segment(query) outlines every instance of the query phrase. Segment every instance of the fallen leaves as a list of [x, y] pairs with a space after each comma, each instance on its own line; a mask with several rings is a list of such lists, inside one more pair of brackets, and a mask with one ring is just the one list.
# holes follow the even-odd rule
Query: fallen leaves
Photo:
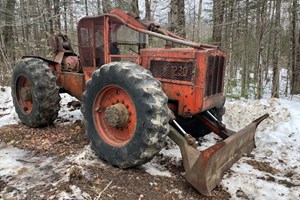
[[26, 126], [22, 124], [12, 125], [5, 126], [0, 128], [0, 142], [8, 144], [12, 146], [24, 149], [28, 149], [32, 150], [34, 155], [66, 155], [74, 153], [79, 149], [81, 149], [90, 142], [85, 136], [85, 129], [83, 125], [80, 121], [75, 122], [75, 123], [67, 125], [53, 125], [41, 128], [31, 128]]
[[278, 173], [279, 171], [279, 170], [271, 166], [271, 164], [267, 162], [262, 162], [254, 160], [248, 160], [245, 162], [253, 167], [253, 168], [258, 170], [261, 171], [273, 174], [273, 175]]

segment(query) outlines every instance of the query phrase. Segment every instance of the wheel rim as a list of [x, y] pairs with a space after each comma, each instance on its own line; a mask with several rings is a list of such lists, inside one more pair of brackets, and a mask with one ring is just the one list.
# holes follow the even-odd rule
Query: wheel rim
[[114, 146], [122, 146], [128, 143], [134, 135], [136, 126], [136, 112], [134, 103], [132, 99], [124, 89], [115, 85], [111, 85], [106, 87], [99, 91], [95, 99], [93, 107], [93, 117], [95, 126], [100, 137], [107, 143]]
[[33, 104], [32, 96], [30, 83], [28, 79], [23, 75], [21, 75], [17, 78], [16, 87], [16, 93], [18, 104], [20, 109], [25, 115], [29, 115], [30, 114], [32, 110]]

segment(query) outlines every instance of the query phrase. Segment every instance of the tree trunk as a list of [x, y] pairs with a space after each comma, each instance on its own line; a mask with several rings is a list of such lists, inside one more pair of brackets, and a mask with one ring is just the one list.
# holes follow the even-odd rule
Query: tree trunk
[[4, 15], [4, 23], [3, 34], [3, 41], [5, 46], [4, 53], [8, 60], [10, 60], [14, 61], [15, 59], [15, 52], [13, 48], [14, 48], [14, 41], [13, 37], [14, 35], [13, 26], [15, 18], [15, 10], [16, 0], [7, 0], [5, 8], [6, 9], [6, 13]]
[[279, 97], [279, 75], [280, 71], [279, 66], [278, 60], [279, 62], [279, 54], [280, 36], [280, 22], [281, 14], [280, 10], [281, 6], [281, 0], [276, 0], [275, 5], [276, 9], [275, 20], [275, 35], [274, 39], [273, 58], [273, 70], [272, 89], [272, 97], [280, 98]]
[[183, 37], [186, 37], [185, 26], [185, 14], [184, 10], [185, 6], [185, 1], [183, 0], [171, 0], [170, 4], [169, 23], [170, 25], [169, 30]]
[[[274, 27], [270, 28], [271, 29], [267, 39], [268, 40], [267, 47], [266, 65], [265, 74], [264, 73], [265, 80], [269, 80], [269, 66], [271, 66], [271, 62], [273, 43], [273, 38], [275, 34], [273, 28]], [[268, 15], [271, 15], [270, 20], [272, 22], [274, 22], [275, 14], [275, 9], [273, 9], [275, 6], [275, 1], [271, 1], [269, 2]]]
[[145, 12], [145, 18], [148, 20], [152, 20], [151, 11], [151, 0], [145, 0], [145, 10], [146, 14]]
[[100, 0], [97, 0], [97, 14], [100, 15], [101, 13], [101, 5]]
[[67, 17], [67, 0], [63, 0], [63, 5], [64, 11], [63, 15], [64, 17], [64, 26], [65, 34], [69, 33], [68, 32], [68, 28]]
[[200, 42], [201, 38], [200, 34], [201, 34], [200, 30], [201, 22], [202, 6], [202, 0], [199, 0], [198, 9], [197, 24], [197, 34], [196, 41]]
[[61, 32], [61, 28], [60, 13], [60, 0], [54, 0], [54, 7], [55, 23], [55, 30], [59, 32]]
[[52, 11], [51, 2], [49, 0], [45, 0], [45, 5], [46, 9], [45, 14], [47, 21], [49, 21], [49, 26], [48, 24], [50, 34], [53, 34], [54, 32], [54, 28], [53, 23], [51, 9]]
[[138, 0], [131, 0], [131, 11], [137, 15], [138, 17], [139, 15], [139, 9]]
[[[243, 60], [242, 77], [241, 96], [248, 98], [249, 78], [249, 64], [248, 60], [249, 56], [249, 51], [248, 47], [249, 35], [248, 31], [244, 33], [244, 51]], [[249, 29], [248, 24], [249, 12], [248, 7], [249, 9], [249, 0], [246, 0], [245, 3], [245, 30], [247, 30]]]
[[[300, 92], [300, 66], [299, 68], [300, 62], [300, 49], [299, 51], [300, 45], [300, 38], [298, 40], [298, 44], [297, 46], [296, 31], [297, 33], [296, 27], [296, 23], [298, 19], [298, 17], [297, 13], [298, 9], [297, 0], [293, 0], [290, 11], [291, 18], [290, 23], [290, 57], [289, 61], [291, 72], [291, 78], [290, 82], [291, 88], [291, 94], [299, 94]], [[299, 32], [299, 37], [300, 37], [300, 33]]]
[[212, 38], [213, 40], [216, 45], [221, 46], [222, 38], [222, 32], [224, 17], [224, 11], [225, 5], [224, 0], [213, 0], [213, 29]]
[[293, 71], [292, 70], [293, 80], [294, 80], [293, 83], [293, 89], [291, 93], [294, 94], [300, 94], [300, 30], [299, 28], [298, 39], [297, 56], [296, 58], [295, 67]]
[[169, 21], [169, 30], [176, 33], [177, 27], [176, 28], [177, 24], [178, 14], [178, 8], [177, 10], [178, 4], [177, 0], [171, 0], [170, 5]]
[[264, 25], [265, 19], [265, 13], [266, 1], [261, 1], [258, 6], [257, 9], [257, 27], [256, 29], [257, 33], [256, 33], [258, 41], [257, 49], [256, 64], [256, 71], [255, 69], [256, 75], [256, 79], [257, 90], [256, 97], [257, 99], [261, 99], [262, 98], [263, 86], [263, 70], [264, 66], [263, 63], [265, 59], [263, 54], [264, 46], [264, 31], [265, 23]]
[[111, 3], [111, 0], [102, 0], [102, 5], [103, 13], [107, 13], [111, 11], [110, 10], [112, 9]]
[[232, 93], [232, 84], [233, 86], [236, 80], [236, 68], [234, 62], [233, 64], [234, 50], [234, 46], [233, 42], [235, 39], [235, 34], [234, 15], [236, 11], [236, 0], [230, 0], [228, 3], [228, 11], [226, 20], [228, 25], [226, 26], [225, 33], [225, 38], [227, 42], [228, 40], [228, 54], [227, 65], [229, 66], [227, 69], [227, 77], [226, 75], [227, 81], [226, 79], [227, 85], [226, 92], [228, 93]]
[[89, 15], [88, 8], [88, 4], [87, 0], [84, 1], [85, 5], [85, 13], [87, 17]]
[[186, 37], [185, 24], [185, 0], [178, 0], [178, 4], [176, 5], [178, 5], [177, 10], [178, 8], [178, 28], [177, 26], [178, 30], [178, 34], [183, 37], [185, 38]]

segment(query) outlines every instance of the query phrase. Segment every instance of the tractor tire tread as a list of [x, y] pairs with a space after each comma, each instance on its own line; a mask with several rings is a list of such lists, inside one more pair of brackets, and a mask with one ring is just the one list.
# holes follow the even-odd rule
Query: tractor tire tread
[[[160, 82], [154, 79], [149, 71], [133, 63], [126, 63], [114, 62], [103, 66], [94, 72], [91, 79], [88, 82], [86, 86], [86, 90], [83, 95], [83, 104], [82, 111], [84, 116], [87, 121], [87, 135], [91, 141], [94, 148], [101, 159], [106, 160], [109, 164], [123, 168], [128, 168], [144, 164], [153, 158], [155, 154], [159, 152], [164, 145], [166, 137], [169, 131], [168, 118], [169, 114], [169, 110], [167, 106], [168, 99], [162, 90]], [[102, 141], [98, 134], [93, 133], [95, 132], [93, 121], [91, 118], [91, 109], [93, 101], [90, 97], [101, 80], [105, 79], [109, 82], [119, 78], [128, 81], [127, 85], [134, 87], [134, 97], [143, 102], [142, 104], [144, 112], [142, 113], [143, 117], [143, 131], [134, 133], [139, 134], [140, 139], [137, 141], [134, 136], [126, 146], [117, 148], [114, 147], [104, 149], [103, 145], [109, 146]], [[107, 149], [112, 151], [107, 153]]]
[[[15, 65], [13, 71], [11, 89], [12, 87], [11, 93], [15, 107], [17, 113], [22, 122], [28, 126], [33, 127], [37, 127], [52, 124], [57, 117], [60, 108], [59, 101], [60, 103], [59, 89], [56, 83], [56, 78], [53, 74], [51, 70], [46, 62], [40, 59], [34, 58], [25, 58]], [[25, 75], [30, 83], [33, 101], [33, 105], [31, 113], [29, 115], [25, 115], [21, 110], [18, 105], [16, 90], [16, 82], [19, 75]]]

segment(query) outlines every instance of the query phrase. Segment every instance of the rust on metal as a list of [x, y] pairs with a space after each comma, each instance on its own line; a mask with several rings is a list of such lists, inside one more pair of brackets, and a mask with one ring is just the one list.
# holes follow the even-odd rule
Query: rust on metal
[[217, 124], [221, 122], [217, 121], [212, 121], [208, 119], [208, 118], [201, 114], [198, 114], [194, 116], [198, 119], [207, 127], [213, 132], [220, 136], [222, 139], [226, 139], [227, 138], [231, 135], [231, 131], [227, 131], [227, 129], [219, 124]]
[[[160, 27], [157, 23], [145, 20], [141, 20], [135, 15], [126, 13], [119, 9], [114, 9], [110, 13], [92, 17], [83, 17], [78, 24], [78, 40], [80, 57], [74, 53], [69, 40], [67, 36], [62, 34], [52, 35], [49, 39], [55, 56], [53, 61], [44, 58], [36, 57], [45, 60], [57, 78], [57, 85], [80, 100], [85, 89], [86, 82], [90, 79], [94, 71], [99, 69], [103, 65], [114, 61], [123, 62], [134, 62], [152, 72], [154, 78], [161, 82], [163, 91], [167, 95], [169, 100], [168, 105], [174, 114], [171, 117], [174, 122], [175, 115], [187, 118], [196, 117], [206, 126], [224, 139], [211, 147], [203, 151], [199, 151], [193, 147], [197, 142], [187, 133], [180, 134], [172, 127], [169, 136], [180, 146], [187, 180], [200, 192], [205, 195], [210, 195], [211, 190], [218, 184], [225, 171], [244, 154], [250, 153], [255, 146], [254, 137], [257, 125], [269, 115], [265, 115], [255, 120], [246, 127], [236, 133], [221, 126], [205, 117], [202, 113], [213, 108], [223, 106], [225, 101], [223, 93], [225, 72], [226, 54], [216, 46], [206, 44], [194, 43]], [[137, 121], [137, 112], [135, 108], [134, 99], [125, 92], [120, 86], [109, 85], [100, 90], [94, 100], [92, 113], [96, 129], [100, 137], [107, 143], [116, 147], [120, 147], [127, 144], [134, 135]], [[24, 76], [19, 76], [17, 83], [17, 100], [25, 114], [30, 114], [33, 104], [31, 96], [29, 80]], [[165, 46], [161, 48], [146, 48], [145, 36], [151, 36], [165, 40]], [[118, 40], [118, 31], [126, 28], [136, 33], [138, 41], [126, 41]], [[185, 46], [184, 48], [175, 47], [174, 43]], [[131, 37], [131, 34], [121, 34], [120, 35]], [[130, 49], [131, 45], [135, 45], [135, 49]], [[118, 48], [123, 45], [123, 50]]]
[[109, 106], [105, 109], [104, 116], [105, 119], [108, 125], [115, 128], [123, 128], [127, 126], [129, 121], [129, 113], [125, 105], [121, 103], [119, 103]]
[[93, 117], [95, 121], [95, 125], [98, 131], [99, 136], [105, 141], [109, 144], [115, 146], [119, 147], [127, 144], [131, 139], [134, 136], [137, 119], [137, 114], [133, 100], [127, 93], [124, 89], [118, 86], [114, 85], [109, 85], [98, 92], [98, 93], [94, 101], [94, 108]]
[[31, 86], [29, 81], [27, 77], [23, 75], [19, 75], [16, 82], [16, 93], [17, 101], [21, 110], [25, 115], [29, 115], [31, 113], [33, 106], [33, 102], [31, 90]]
[[70, 94], [75, 97], [79, 100], [82, 100], [82, 95], [85, 88], [85, 84], [84, 75], [80, 73], [70, 72], [62, 72], [57, 74], [58, 78], [57, 82], [60, 87], [61, 85], [64, 89], [66, 91]]
[[191, 184], [201, 193], [208, 196], [210, 195], [212, 190], [219, 184], [223, 176], [225, 171], [229, 169], [233, 164], [245, 154], [249, 154], [255, 146], [255, 132], [258, 125], [265, 119], [270, 115], [266, 114], [255, 120], [247, 126], [226, 139], [214, 145], [203, 151], [199, 151], [195, 149], [187, 143], [186, 139], [172, 127], [171, 127], [169, 135], [173, 141], [175, 141], [177, 145], [179, 145], [181, 152], [185, 170], [185, 177], [187, 181]]
[[83, 69], [84, 77], [85, 81], [88, 81], [91, 77], [93, 73], [97, 68], [92, 66], [88, 67], [84, 67]]
[[64, 69], [68, 71], [80, 72], [81, 70], [81, 66], [79, 60], [80, 59], [76, 56], [68, 56], [64, 59], [63, 64], [64, 62]]

